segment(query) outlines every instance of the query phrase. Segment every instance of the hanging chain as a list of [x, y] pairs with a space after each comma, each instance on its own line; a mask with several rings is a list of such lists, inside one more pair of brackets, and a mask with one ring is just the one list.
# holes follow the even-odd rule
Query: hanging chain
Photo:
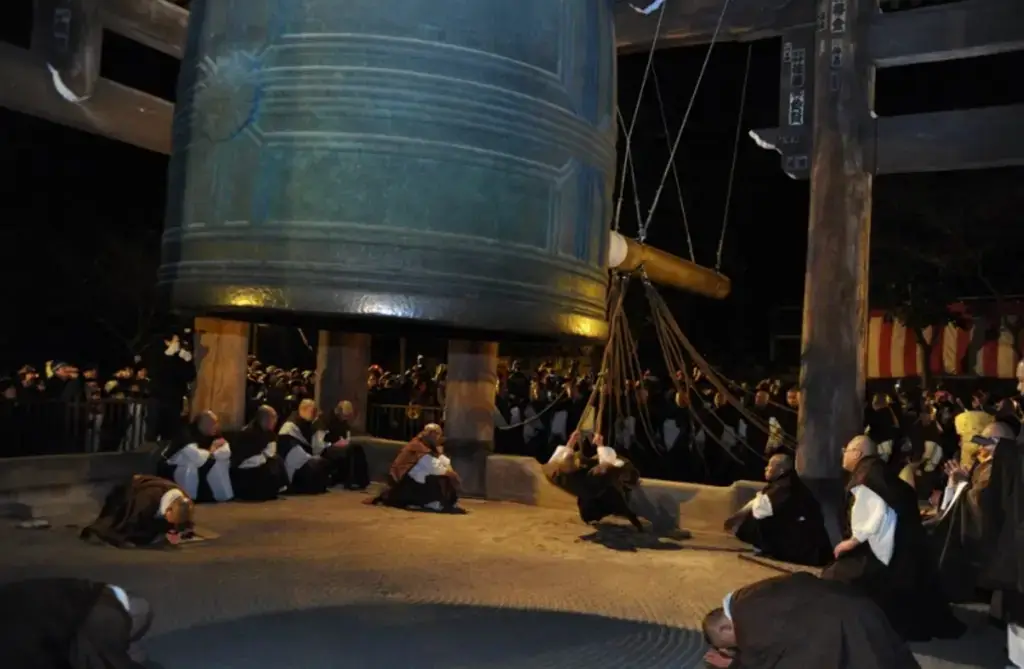
[[[626, 165], [630, 164], [631, 156], [631, 139], [639, 114], [641, 104], [656, 50], [661, 30], [662, 23], [666, 12], [667, 2], [661, 6], [647, 62], [631, 120], [625, 136], [625, 154], [623, 162], [623, 171], [619, 185], [619, 197], [616, 206], [614, 222], [614, 229], [618, 231], [620, 223], [620, 217], [625, 191]], [[638, 199], [638, 193], [634, 192], [634, 199]], [[641, 222], [638, 217], [638, 224]]]
[[721, 271], [723, 251], [729, 219], [730, 209], [743, 125], [747, 95], [748, 83], [751, 67], [753, 43], [748, 46], [745, 70], [742, 87], [731, 163], [725, 200], [722, 225], [717, 249], [715, 271]]
[[683, 117], [681, 125], [671, 150], [668, 163], [665, 168], [644, 225], [649, 225], [675, 160], [675, 156], [679, 149], [686, 125], [693, 108], [703, 79], [722, 28], [731, 0], [725, 0], [703, 62], [690, 100]]

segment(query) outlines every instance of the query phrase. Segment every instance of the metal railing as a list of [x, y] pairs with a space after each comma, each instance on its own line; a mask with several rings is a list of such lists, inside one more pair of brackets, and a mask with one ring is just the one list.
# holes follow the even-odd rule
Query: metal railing
[[0, 400], [0, 457], [11, 457], [79, 453], [123, 452], [138, 449], [145, 440], [148, 414], [150, 407], [148, 400], [120, 399], [83, 400], [74, 402], [50, 400], [24, 401]]
[[441, 423], [443, 419], [443, 408], [435, 406], [375, 404], [370, 406], [367, 418], [367, 431], [369, 435], [379, 438], [406, 441], [412, 439], [429, 423]]

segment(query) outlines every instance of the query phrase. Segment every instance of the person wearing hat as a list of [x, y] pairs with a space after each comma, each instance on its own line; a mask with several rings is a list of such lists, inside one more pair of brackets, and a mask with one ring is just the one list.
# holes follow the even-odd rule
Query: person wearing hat
[[15, 669], [143, 669], [142, 656], [135, 646], [149, 630], [153, 617], [151, 608], [146, 600], [133, 596], [118, 586], [76, 578], [49, 578], [18, 581], [0, 586], [0, 645], [3, 649], [3, 666]]

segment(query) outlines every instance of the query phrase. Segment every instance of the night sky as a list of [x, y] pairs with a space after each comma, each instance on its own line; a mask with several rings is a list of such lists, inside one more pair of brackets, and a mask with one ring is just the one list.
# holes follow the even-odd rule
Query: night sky
[[[2, 249], [6, 278], [0, 296], [10, 316], [0, 330], [0, 370], [56, 357], [112, 365], [123, 362], [140, 317], [147, 323], [152, 294], [164, 208], [166, 157], [0, 109], [0, 161], [4, 173], [0, 214], [7, 235]], [[778, 307], [798, 307], [802, 300], [809, 187], [782, 174], [777, 154], [759, 149], [747, 136], [748, 129], [777, 126], [780, 42], [768, 39], [754, 44], [717, 44], [692, 111], [677, 162], [697, 262], [713, 266], [722, 228], [726, 193], [748, 48], [752, 48], [752, 64], [721, 270], [734, 280], [734, 294], [722, 303], [676, 294], [669, 296], [678, 320], [713, 361], [732, 366], [766, 358], [773, 315]], [[885, 230], [886, 248], [875, 252], [872, 267], [893, 262], [893, 248], [910, 245], [922, 250], [935, 235], [927, 229], [936, 202], [948, 215], [952, 207], [996, 243], [1004, 257], [985, 267], [1001, 293], [1024, 293], [1011, 260], [1024, 245], [1019, 192], [1024, 169], [1006, 169], [984, 173], [900, 176], [876, 179], [874, 230]], [[1018, 74], [1024, 69], [1024, 52], [985, 59], [879, 71], [875, 110], [882, 116], [1024, 102]], [[104, 46], [102, 75], [173, 101], [177, 61], [108, 33]], [[646, 214], [669, 155], [652, 81], [648, 83], [632, 141], [641, 210]], [[707, 46], [659, 52], [655, 60], [673, 140], [707, 50]], [[647, 237], [652, 244], [688, 258], [678, 193], [669, 177]], [[620, 58], [619, 103], [629, 123], [648, 55], [638, 54]], [[27, 47], [31, 4], [26, 2], [22, 14], [0, 28], [0, 39]], [[631, 235], [637, 230], [633, 196], [628, 192], [622, 210], [622, 231]], [[987, 287], [967, 276], [956, 289], [964, 294], [981, 294]], [[633, 320], [643, 337], [645, 313], [637, 306]], [[787, 320], [790, 329], [798, 324], [798, 315]]]

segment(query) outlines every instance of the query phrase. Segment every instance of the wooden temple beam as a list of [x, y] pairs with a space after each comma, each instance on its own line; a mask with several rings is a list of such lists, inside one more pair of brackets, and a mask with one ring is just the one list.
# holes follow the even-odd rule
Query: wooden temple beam
[[[104, 23], [111, 31], [139, 42], [171, 56], [181, 59], [187, 30], [188, 11], [168, 0], [106, 0], [103, 11]], [[732, 0], [719, 36], [720, 40], [751, 40], [776, 35], [785, 27], [814, 24], [813, 8], [767, 8], [763, 0]], [[711, 42], [725, 0], [687, 0], [666, 3], [667, 15], [663, 18], [658, 45], [666, 47], [677, 47]], [[640, 14], [623, 1], [616, 4], [615, 11], [617, 44], [620, 52], [638, 51], [651, 46], [658, 21], [657, 13], [646, 15]]]
[[1024, 3], [1019, 0], [965, 0], [958, 3], [933, 6], [898, 12], [878, 14], [873, 20], [869, 35], [869, 50], [876, 67], [891, 67], [992, 55], [1024, 49]]
[[[890, 174], [981, 169], [1024, 165], [1024, 105], [1005, 106], [877, 118], [874, 125], [876, 174]], [[784, 157], [792, 143], [787, 134], [773, 128], [751, 131], [751, 137], [763, 148], [779, 151]]]
[[[776, 36], [785, 29], [816, 25], [814, 2], [766, 2], [762, 0], [729, 0], [729, 5], [717, 37], [717, 41], [746, 41]], [[710, 43], [727, 0], [670, 0], [665, 3], [657, 47], [678, 47]], [[615, 4], [616, 43], [620, 54], [648, 49], [653, 42], [659, 19], [658, 11], [648, 15], [640, 14], [624, 0]], [[632, 0], [632, 4], [641, 5], [645, 3]]]
[[880, 118], [876, 122], [877, 144], [877, 174], [885, 174], [949, 171], [968, 169], [981, 169], [1024, 165], [1024, 104]]
[[105, 26], [111, 31], [178, 59], [182, 58], [183, 54], [189, 16], [188, 10], [166, 0], [104, 0], [102, 19]]
[[104, 79], [98, 79], [88, 101], [76, 104], [67, 101], [58, 94], [44, 60], [27, 50], [0, 41], [0, 106], [57, 123], [157, 152], [166, 154], [170, 152], [173, 105], [162, 99]]

